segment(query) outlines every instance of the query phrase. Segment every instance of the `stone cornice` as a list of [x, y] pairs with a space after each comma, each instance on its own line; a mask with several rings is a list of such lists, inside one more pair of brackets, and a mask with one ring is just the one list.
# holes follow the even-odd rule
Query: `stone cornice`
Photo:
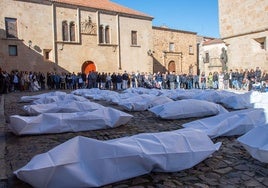
[[253, 31], [239, 34], [226, 37], [220, 38], [223, 40], [224, 40], [237, 37], [248, 35], [253, 34], [259, 33], [263, 32], [268, 31], [268, 28], [265, 28], [265, 29]]
[[167, 28], [165, 27], [161, 27], [153, 26], [152, 28], [157, 30], [170, 31], [175, 32], [186, 33], [196, 35], [198, 34], [195, 32], [180, 30]]
[[142, 15], [134, 14], [130, 14], [122, 12], [120, 12], [109, 10], [98, 8], [91, 7], [80, 5], [70, 4], [62, 2], [52, 1], [54, 0], [49, 0], [49, 1], [57, 6], [60, 6], [72, 8], [80, 8], [82, 10], [87, 10], [95, 12], [99, 12], [104, 14], [117, 15], [126, 17], [131, 18], [147, 20], [152, 21], [153, 19], [153, 17]]
[[13, 0], [16, 1], [25, 2], [34, 3], [47, 5], [51, 5], [52, 3], [48, 0]]

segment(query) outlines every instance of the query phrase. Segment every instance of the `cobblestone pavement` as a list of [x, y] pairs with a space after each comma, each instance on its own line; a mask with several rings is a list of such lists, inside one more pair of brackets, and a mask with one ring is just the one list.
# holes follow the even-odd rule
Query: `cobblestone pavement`
[[[32, 187], [13, 176], [13, 171], [25, 165], [30, 161], [33, 156], [45, 152], [62, 143], [78, 135], [84, 136], [101, 140], [105, 140], [128, 136], [146, 132], [155, 132], [168, 131], [180, 129], [183, 123], [194, 120], [196, 118], [180, 120], [162, 120], [154, 116], [154, 114], [148, 111], [142, 112], [130, 112], [134, 117], [130, 122], [125, 125], [116, 128], [110, 129], [92, 131], [75, 133], [68, 133], [48, 135], [28, 136], [15, 136], [7, 127], [9, 120], [9, 116], [17, 114], [22, 115], [26, 114], [22, 110], [24, 103], [18, 103], [19, 98], [24, 95], [35, 95], [40, 93], [13, 93], [0, 96], [2, 103], [4, 102], [4, 107], [5, 119], [0, 126], [0, 150], [2, 146], [0, 162], [4, 161], [4, 164], [1, 164], [1, 176], [0, 187], [11, 188], [15, 187], [24, 188]], [[220, 150], [215, 152], [213, 155], [197, 165], [189, 169], [173, 173], [152, 173], [104, 186], [106, 188], [121, 188], [130, 187], [134, 188], [175, 187], [199, 187], [203, 188], [210, 187], [268, 187], [268, 165], [260, 162], [252, 158], [236, 140], [237, 137], [223, 137], [212, 140], [214, 143], [219, 142], [223, 142]], [[120, 107], [99, 101], [93, 101], [104, 105], [113, 107], [120, 110]]]

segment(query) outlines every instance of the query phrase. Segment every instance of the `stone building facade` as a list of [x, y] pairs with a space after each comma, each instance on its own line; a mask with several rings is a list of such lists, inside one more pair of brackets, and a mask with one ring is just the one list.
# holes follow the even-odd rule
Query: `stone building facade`
[[222, 50], [224, 47], [225, 51], [227, 48], [224, 42], [220, 39], [210, 38], [208, 37], [198, 36], [198, 42], [197, 40], [198, 46], [197, 44], [198, 48], [199, 71], [200, 73], [205, 72], [205, 73], [207, 76], [209, 72], [213, 72], [212, 73], [216, 71], [219, 72], [223, 70], [224, 68], [221, 59]]
[[197, 68], [196, 63], [196, 33], [171, 29], [156, 27], [152, 27], [152, 17], [134, 10], [119, 5], [108, 0], [93, 0], [87, 1], [75, 0], [0, 0], [0, 7], [5, 7], [0, 13], [0, 65], [4, 70], [9, 71], [16, 69], [25, 71], [58, 72], [66, 71], [71, 72], [83, 72], [87, 73], [91, 70], [96, 70], [100, 72], [122, 72], [126, 70], [129, 72], [154, 72], [159, 71], [164, 72], [168, 70], [180, 73], [196, 72]]
[[148, 50], [153, 48], [152, 39], [152, 17], [134, 10], [119, 5], [108, 0], [92, 0], [88, 1], [78, 0], [1, 0], [0, 3], [1, 10], [0, 15], [0, 67], [6, 71], [10, 71], [16, 69], [24, 71], [59, 72], [65, 71], [72, 72], [88, 72], [93, 69], [102, 72], [139, 71], [152, 72], [152, 58], [147, 53]]
[[152, 55], [153, 61], [153, 68], [154, 72], [159, 72], [157, 71], [164, 72], [169, 71], [173, 72], [174, 71], [179, 74], [183, 73], [187, 74], [191, 72], [191, 73], [196, 74], [198, 69], [197, 60], [196, 44], [197, 33], [193, 32], [171, 29], [164, 27], [153, 27], [153, 51]]
[[228, 67], [233, 69], [238, 68], [249, 69], [257, 67], [257, 66], [264, 70], [268, 70], [268, 0], [219, 0], [219, 13], [220, 35], [221, 37], [228, 47], [227, 51], [228, 55]]

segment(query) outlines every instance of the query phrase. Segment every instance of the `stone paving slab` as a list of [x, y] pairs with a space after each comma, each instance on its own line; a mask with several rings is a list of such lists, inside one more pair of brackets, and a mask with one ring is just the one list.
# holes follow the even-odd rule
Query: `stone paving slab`
[[[212, 140], [214, 143], [218, 142], [222, 142], [221, 148], [210, 157], [192, 168], [178, 172], [170, 173], [153, 173], [103, 186], [105, 188], [119, 188], [130, 187], [134, 188], [175, 187], [268, 187], [268, 165], [260, 162], [252, 158], [236, 140], [237, 137], [223, 137]], [[0, 135], [3, 135], [5, 139], [4, 154], [4, 168], [1, 167], [0, 172], [7, 175], [0, 181], [0, 187], [4, 187], [13, 188], [13, 187], [28, 188], [31, 186], [19, 180], [13, 175], [13, 171], [23, 166], [30, 161], [33, 156], [47, 151], [60, 144], [74, 137], [79, 135], [101, 140], [105, 140], [123, 137], [146, 132], [156, 132], [176, 130], [182, 128], [181, 124], [191, 121], [196, 120], [196, 118], [177, 120], [162, 120], [149, 111], [139, 112], [126, 112], [135, 116], [130, 122], [125, 125], [116, 128], [75, 133], [68, 133], [48, 135], [24, 136], [15, 136], [7, 127], [9, 120], [9, 116], [17, 114], [23, 115], [25, 114], [22, 110], [24, 103], [18, 103], [19, 98], [24, 95], [34, 95], [40, 93], [12, 93], [4, 96], [4, 108], [6, 122], [2, 122], [0, 126]], [[122, 110], [119, 106], [114, 105], [101, 101], [93, 101], [108, 106], [113, 107], [117, 109]]]

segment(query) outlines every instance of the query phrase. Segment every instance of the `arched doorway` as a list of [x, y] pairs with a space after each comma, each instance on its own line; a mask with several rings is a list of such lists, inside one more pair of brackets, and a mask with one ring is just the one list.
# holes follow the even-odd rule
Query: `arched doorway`
[[168, 65], [168, 71], [171, 72], [176, 72], [175, 69], [176, 71], [176, 66], [174, 61], [170, 61]]
[[89, 61], [87, 61], [83, 63], [82, 68], [82, 73], [83, 73], [87, 74], [93, 70], [96, 71], [96, 67], [94, 63], [95, 62]]

